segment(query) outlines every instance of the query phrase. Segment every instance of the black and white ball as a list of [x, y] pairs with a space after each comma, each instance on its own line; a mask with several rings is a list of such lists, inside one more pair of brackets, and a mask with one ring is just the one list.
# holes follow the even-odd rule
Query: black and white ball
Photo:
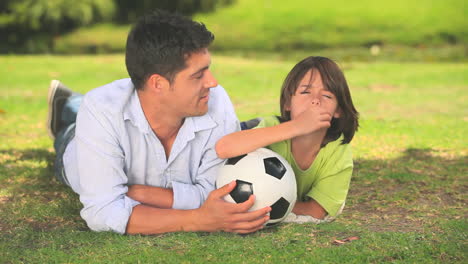
[[279, 223], [286, 218], [293, 208], [296, 201], [297, 193], [296, 179], [293, 170], [285, 159], [280, 155], [266, 148], [260, 148], [250, 153], [226, 160], [224, 164], [221, 168], [216, 183], [217, 188], [221, 187], [235, 180], [237, 184], [234, 190], [228, 195], [223, 198], [227, 201], [234, 203], [240, 203], [245, 202], [253, 193], [255, 196], [255, 202], [250, 211], [260, 209], [271, 205], [270, 219], [266, 225], [269, 226]]

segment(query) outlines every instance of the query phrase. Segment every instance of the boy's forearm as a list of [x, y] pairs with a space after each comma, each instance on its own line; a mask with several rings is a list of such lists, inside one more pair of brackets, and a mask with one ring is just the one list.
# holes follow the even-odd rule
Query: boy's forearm
[[314, 200], [310, 200], [310, 201], [303, 202], [297, 201], [293, 209], [293, 213], [297, 215], [308, 215], [313, 217], [317, 219], [323, 219], [327, 214], [326, 210], [318, 203]]
[[224, 159], [233, 157], [247, 153], [259, 148], [267, 146], [271, 144], [292, 138], [298, 135], [297, 129], [293, 123], [294, 122], [288, 121], [275, 126], [255, 129], [245, 130], [233, 133], [225, 136], [218, 141], [216, 145], [217, 156]]

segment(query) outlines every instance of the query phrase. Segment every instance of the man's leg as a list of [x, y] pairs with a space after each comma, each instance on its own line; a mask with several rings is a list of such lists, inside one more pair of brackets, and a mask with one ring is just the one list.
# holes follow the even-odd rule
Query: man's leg
[[83, 95], [73, 92], [57, 80], [53, 80], [49, 86], [48, 101], [49, 105], [48, 126], [49, 135], [54, 139], [54, 146], [56, 153], [56, 158], [54, 168], [55, 175], [59, 181], [67, 185], [69, 185], [68, 181], [67, 181], [63, 164], [63, 156], [69, 142], [74, 138], [76, 117]]

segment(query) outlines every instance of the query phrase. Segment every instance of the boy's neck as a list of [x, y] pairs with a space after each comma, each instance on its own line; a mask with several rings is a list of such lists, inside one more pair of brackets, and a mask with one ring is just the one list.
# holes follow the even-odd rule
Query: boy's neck
[[320, 131], [297, 137], [291, 139], [291, 152], [296, 162], [300, 169], [305, 170], [309, 168], [313, 163], [316, 157], [320, 150], [321, 146], [326, 134], [326, 129]]

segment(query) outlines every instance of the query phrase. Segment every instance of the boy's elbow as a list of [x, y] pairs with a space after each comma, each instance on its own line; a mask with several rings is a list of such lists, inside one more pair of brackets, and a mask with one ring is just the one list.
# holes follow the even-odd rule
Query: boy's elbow
[[225, 151], [226, 149], [225, 145], [221, 140], [216, 143], [215, 150], [218, 157], [218, 158], [222, 159], [226, 159], [229, 158], [228, 155], [227, 151]]

